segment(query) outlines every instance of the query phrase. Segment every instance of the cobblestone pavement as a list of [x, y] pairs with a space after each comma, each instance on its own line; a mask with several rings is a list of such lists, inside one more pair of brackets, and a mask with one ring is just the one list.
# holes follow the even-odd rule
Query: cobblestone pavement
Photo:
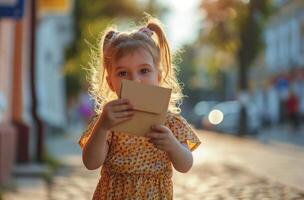
[[[216, 200], [225, 199], [243, 199], [264, 200], [268, 199], [281, 200], [285, 200], [289, 199], [296, 200], [304, 199], [304, 193], [298, 190], [280, 183], [263, 178], [233, 166], [223, 165], [219, 165], [214, 163], [210, 163], [203, 166], [197, 166], [187, 175], [176, 173], [174, 175], [174, 199], [178, 200], [193, 199], [203, 200], [212, 199]], [[61, 169], [59, 173], [54, 177], [52, 183], [45, 187], [46, 192], [40, 192], [44, 190], [36, 190], [31, 193], [27, 193], [20, 191], [18, 197], [12, 197], [17, 194], [12, 194], [6, 198], [7, 200], [22, 199], [37, 199], [60, 200], [66, 200], [70, 199], [85, 200], [91, 199], [93, 192], [97, 183], [98, 171], [89, 172], [89, 173], [80, 166], [79, 167], [67, 168]]]
[[[189, 199], [199, 199], [197, 200], [212, 199], [216, 200], [225, 199], [243, 199], [266, 200], [264, 199], [285, 200], [290, 199], [297, 200], [304, 199], [304, 193], [298, 190], [276, 182], [268, 180], [240, 169], [236, 167], [223, 165], [210, 164], [202, 166], [198, 166], [190, 173], [186, 175], [176, 173], [174, 176], [174, 199], [180, 200]], [[68, 174], [64, 173], [66, 176], [56, 176], [53, 183], [49, 189], [49, 200], [66, 199], [90, 199], [97, 183], [98, 172], [90, 173], [85, 171], [80, 167], [72, 169]]]
[[[201, 133], [200, 136], [204, 144], [194, 152], [195, 164], [192, 170], [188, 174], [174, 173], [174, 199], [179, 200], [191, 199], [204, 200], [213, 199], [217, 200], [224, 199], [243, 199], [264, 200], [268, 199], [281, 200], [304, 200], [303, 179], [302, 170], [304, 165], [302, 160], [304, 153], [301, 149], [294, 149], [291, 147], [270, 144], [266, 145], [255, 142], [251, 142], [251, 139], [243, 139], [228, 137], [222, 135]], [[74, 155], [69, 157], [65, 156], [63, 157], [66, 167], [61, 168], [53, 178], [51, 182], [47, 183], [40, 180], [24, 183], [28, 188], [24, 187], [20, 187], [5, 194], [4, 200], [33, 200], [37, 199], [42, 200], [47, 200], [90, 199], [93, 193], [99, 177], [99, 170], [91, 171], [87, 170], [81, 165], [81, 155]]]
[[238, 199], [255, 200], [264, 200], [268, 199], [275, 200], [304, 199], [304, 193], [298, 190], [268, 179], [256, 175], [243, 170], [237, 167], [226, 165], [219, 165], [214, 163], [212, 164], [206, 164], [203, 166], [199, 166], [192, 170], [191, 174], [186, 176], [175, 176], [175, 199], [181, 200], [188, 199], [214, 200], [229, 199], [234, 200]]

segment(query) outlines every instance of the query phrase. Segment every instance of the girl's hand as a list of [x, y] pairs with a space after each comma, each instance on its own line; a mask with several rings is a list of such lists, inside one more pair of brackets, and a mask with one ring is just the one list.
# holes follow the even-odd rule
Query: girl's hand
[[172, 132], [168, 127], [160, 125], [155, 125], [151, 127], [151, 129], [152, 131], [146, 134], [147, 137], [151, 139], [149, 141], [154, 144], [155, 147], [161, 150], [165, 151], [169, 153], [177, 149], [180, 144]]
[[105, 131], [109, 130], [116, 125], [127, 120], [131, 119], [134, 113], [133, 107], [129, 101], [130, 100], [124, 99], [118, 99], [108, 102], [104, 107], [102, 113], [99, 119], [99, 123], [102, 129], [107, 130]]

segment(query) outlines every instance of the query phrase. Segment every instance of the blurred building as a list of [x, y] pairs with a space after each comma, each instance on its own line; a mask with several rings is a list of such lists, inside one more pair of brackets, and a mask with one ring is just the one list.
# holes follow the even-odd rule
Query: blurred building
[[[1, 3], [0, 22], [0, 144], [0, 174], [4, 172], [4, 176], [0, 176], [0, 182], [4, 182], [8, 179], [13, 164], [15, 160], [22, 162], [28, 161], [29, 145], [29, 130], [33, 128], [30, 106], [28, 99], [31, 95], [30, 90], [30, 77], [29, 73], [30, 69], [30, 64], [29, 60], [30, 56], [30, 36], [31, 32], [30, 19], [31, 4], [20, 0], [14, 2], [17, 2], [18, 6], [10, 4]], [[14, 130], [13, 132], [7, 131], [9, 129]], [[16, 10], [19, 14], [14, 14]]]
[[65, 1], [53, 1], [41, 0], [39, 7], [39, 21], [37, 25], [36, 52], [37, 85], [38, 98], [39, 104], [38, 112], [42, 119], [46, 122], [49, 127], [60, 128], [64, 128], [66, 125], [66, 103], [63, 67], [65, 57], [65, 50], [73, 38], [73, 34], [72, 29], [73, 21], [71, 9], [72, 7], [72, 2], [67, 0]]
[[[8, 147], [2, 142], [1, 137], [6, 133], [5, 137], [12, 137], [15, 143], [14, 147], [16, 150], [16, 162], [28, 163], [37, 160], [37, 155], [42, 155], [44, 135], [38, 133], [39, 125], [35, 118], [42, 122], [44, 128], [53, 127], [61, 129], [65, 128], [66, 124], [66, 109], [65, 88], [63, 74], [64, 53], [67, 46], [73, 39], [72, 29], [73, 19], [72, 14], [73, 0], [40, 0], [33, 4], [34, 0], [20, 0], [1, 3], [0, 8], [1, 13], [0, 20], [0, 126], [0, 133], [5, 132], [0, 135], [0, 168], [10, 165], [1, 162], [4, 160], [10, 160], [8, 153], [14, 151], [7, 151]], [[7, 16], [3, 13], [8, 10], [5, 5], [14, 2], [22, 2], [22, 8], [23, 14], [18, 18]], [[15, 127], [15, 134], [14, 139], [12, 134], [7, 134], [7, 127]], [[34, 69], [35, 75], [35, 80], [32, 79], [32, 69]], [[36, 117], [33, 110], [36, 110], [37, 115]], [[41, 136], [41, 140], [36, 138]], [[0, 170], [0, 179], [1, 175], [2, 170]], [[36, 93], [34, 96], [33, 89]]]
[[300, 113], [304, 114], [304, 0], [274, 0], [275, 11], [268, 21], [264, 35], [266, 47], [265, 50], [265, 54], [260, 56], [251, 72], [251, 77], [254, 81], [254, 93], [257, 101], [264, 113], [264, 117], [272, 123], [284, 122], [285, 118], [285, 114], [286, 108], [285, 103], [290, 91], [294, 91], [299, 98], [300, 102]]

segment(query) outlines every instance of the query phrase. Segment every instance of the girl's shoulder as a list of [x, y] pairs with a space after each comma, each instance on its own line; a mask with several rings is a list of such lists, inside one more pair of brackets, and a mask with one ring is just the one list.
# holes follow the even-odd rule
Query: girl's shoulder
[[179, 124], [190, 125], [187, 121], [181, 114], [175, 113], [168, 111], [167, 113], [166, 122], [165, 124], [171, 125], [179, 123]]
[[169, 112], [168, 111], [166, 120], [165, 125], [166, 126], [172, 130], [172, 129], [176, 129], [185, 130], [185, 129], [192, 132], [195, 132], [194, 129], [190, 123], [180, 114], [176, 113]]
[[167, 119], [165, 123], [165, 127], [166, 125], [172, 132], [175, 136], [181, 143], [185, 143], [191, 151], [195, 150], [201, 143], [199, 138], [195, 130], [192, 126], [193, 125], [189, 124], [185, 118], [179, 114], [168, 112], [167, 115]]

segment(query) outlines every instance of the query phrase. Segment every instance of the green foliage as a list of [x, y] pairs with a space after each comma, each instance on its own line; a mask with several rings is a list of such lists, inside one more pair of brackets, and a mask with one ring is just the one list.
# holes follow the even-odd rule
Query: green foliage
[[83, 81], [82, 78], [81, 73], [67, 73], [65, 77], [65, 84], [67, 89], [67, 96], [70, 97], [76, 97], [78, 95], [79, 89], [80, 87], [81, 89], [81, 82]]
[[206, 20], [209, 24], [208, 29], [209, 32], [204, 40], [204, 43], [207, 42], [212, 44], [223, 50], [235, 52], [238, 44], [238, 27], [237, 22], [243, 17], [245, 10], [244, 4], [237, 0], [220, 0], [216, 1], [203, 1], [201, 5], [201, 9], [206, 15]]
[[255, 58], [259, 51], [263, 47], [262, 32], [267, 18], [270, 14], [272, 9], [270, 0], [252, 0], [247, 3], [245, 1], [237, 0], [226, 0], [210, 1], [207, 0], [202, 2], [201, 6], [202, 12], [206, 13], [206, 20], [209, 25], [209, 32], [202, 41], [205, 43], [207, 42], [213, 45], [221, 51], [225, 51], [236, 57], [239, 60], [239, 64], [243, 67], [248, 67]]
[[202, 2], [201, 6], [202, 12], [205, 12], [206, 16], [206, 20], [209, 25], [209, 31], [202, 40], [204, 43], [208, 43], [212, 45], [220, 51], [226, 52], [236, 59], [239, 69], [239, 86], [243, 89], [247, 89], [247, 69], [255, 59], [259, 52], [264, 47], [263, 42], [262, 33], [267, 19], [272, 12], [271, 0], [253, 0], [249, 1], [237, 0], [219, 0], [215, 1], [207, 0]]
[[[195, 88], [191, 82], [191, 77], [195, 77], [197, 73], [197, 69], [194, 63], [194, 49], [190, 46], [185, 45], [182, 52], [180, 52], [179, 57], [181, 57], [182, 58], [180, 63], [177, 64], [180, 68], [180, 73], [178, 73], [178, 80], [182, 83], [183, 83], [183, 93], [186, 97], [190, 96], [189, 100], [186, 98], [189, 101], [194, 101], [198, 98], [199, 94], [195, 89]], [[189, 102], [193, 104], [195, 102]]]
[[192, 87], [189, 81], [189, 77], [193, 77], [197, 72], [197, 70], [194, 64], [194, 49], [190, 46], [184, 46], [183, 50], [179, 56], [183, 58], [179, 64], [178, 65], [182, 68], [181, 72], [183, 73], [179, 73], [179, 78], [181, 81], [181, 82], [185, 83], [185, 88], [190, 89]]

